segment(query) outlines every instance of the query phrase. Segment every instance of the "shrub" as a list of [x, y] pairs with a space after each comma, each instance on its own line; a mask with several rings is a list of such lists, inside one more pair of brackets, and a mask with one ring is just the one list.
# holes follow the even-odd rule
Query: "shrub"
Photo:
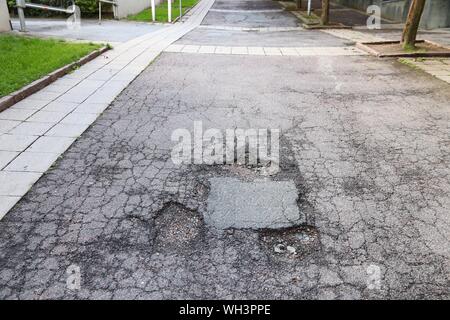
[[[82, 16], [86, 16], [92, 15], [98, 12], [98, 0], [75, 0], [75, 4], [80, 7], [81, 12]], [[31, 2], [36, 3], [66, 8], [72, 4], [72, 1], [68, 0], [31, 0]], [[36, 10], [31, 9], [27, 9], [26, 14], [28, 16], [39, 16], [44, 17], [53, 16], [57, 16], [61, 15], [60, 13], [48, 11]], [[13, 0], [7, 0], [10, 11], [17, 11], [14, 9], [17, 1]]]

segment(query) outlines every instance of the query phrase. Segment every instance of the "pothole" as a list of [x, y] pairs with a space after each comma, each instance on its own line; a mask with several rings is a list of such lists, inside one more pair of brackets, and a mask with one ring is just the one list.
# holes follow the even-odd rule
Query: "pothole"
[[[237, 150], [235, 157], [234, 165], [230, 166], [232, 170], [237, 167], [243, 168], [251, 171], [259, 175], [267, 177], [275, 175], [280, 171], [279, 164], [275, 159], [275, 157], [261, 157], [259, 152], [255, 152], [251, 153], [249, 144], [247, 143], [245, 147], [242, 149]], [[244, 155], [240, 158], [236, 157], [240, 154]]]
[[254, 164], [248, 164], [238, 163], [230, 165], [224, 166], [224, 170], [229, 170], [231, 173], [239, 175], [247, 178], [256, 176], [265, 177], [270, 177], [278, 174], [280, 170], [279, 166], [276, 162], [272, 161], [264, 161]]
[[267, 229], [260, 231], [260, 239], [267, 251], [274, 256], [288, 258], [300, 258], [317, 251], [320, 245], [319, 236], [317, 229], [311, 226], [299, 226], [297, 227], [284, 228], [275, 230]]
[[[225, 165], [203, 166], [205, 173], [202, 177], [208, 179], [209, 187], [206, 210], [202, 212], [206, 224], [220, 230], [232, 228], [237, 229], [250, 229], [255, 230], [284, 228], [293, 227], [310, 223], [314, 211], [307, 200], [306, 191], [302, 177], [288, 140], [282, 137], [280, 145], [280, 164], [267, 161], [248, 162], [249, 156], [245, 156], [246, 161], [237, 162], [231, 165]], [[276, 173], [267, 176], [263, 174], [264, 169], [273, 165], [278, 169]]]
[[185, 250], [192, 247], [193, 245], [201, 240], [203, 232], [203, 221], [198, 212], [191, 210], [178, 203], [170, 203], [159, 211], [154, 220], [154, 227], [155, 233], [154, 242], [154, 248], [158, 251], [162, 251], [168, 249], [177, 250]]

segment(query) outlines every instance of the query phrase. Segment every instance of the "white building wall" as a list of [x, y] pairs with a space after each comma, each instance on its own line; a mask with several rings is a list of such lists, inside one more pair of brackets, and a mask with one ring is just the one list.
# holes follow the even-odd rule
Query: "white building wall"
[[8, 31], [12, 30], [10, 28], [10, 18], [8, 8], [6, 2], [6, 0], [0, 0], [0, 32]]
[[[116, 0], [118, 3], [118, 18], [124, 18], [128, 16], [129, 15], [138, 13], [143, 10], [150, 7], [151, 0]], [[161, 0], [155, 0], [155, 4], [159, 4]]]

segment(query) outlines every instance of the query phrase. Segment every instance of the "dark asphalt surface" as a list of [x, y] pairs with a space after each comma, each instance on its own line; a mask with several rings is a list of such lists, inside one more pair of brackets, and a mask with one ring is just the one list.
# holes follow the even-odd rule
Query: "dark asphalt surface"
[[[323, 56], [311, 57], [218, 55], [163, 53], [130, 85], [0, 222], [0, 299], [92, 298], [121, 299], [234, 299], [315, 299], [402, 298], [449, 299], [450, 241], [449, 216], [450, 164], [450, 92], [448, 84], [391, 60], [380, 60], [366, 56]], [[194, 121], [202, 121], [205, 128], [281, 128], [280, 173], [267, 179], [293, 182], [298, 190], [298, 208], [306, 217], [305, 223], [290, 229], [258, 230], [241, 229], [219, 230], [205, 224], [211, 179], [221, 178], [254, 181], [262, 178], [257, 171], [240, 166], [174, 165], [170, 157], [173, 144], [170, 139], [173, 130], [181, 128], [192, 130]], [[79, 266], [81, 273], [80, 290], [67, 288], [67, 267]], [[334, 41], [325, 33], [316, 32], [305, 40], [312, 46], [321, 46], [323, 42]], [[180, 41], [196, 45], [195, 30]], [[295, 244], [297, 251], [294, 256], [278, 244]], [[210, 23], [221, 24], [223, 20], [215, 15], [208, 18]], [[291, 32], [292, 40], [298, 42], [303, 33]], [[291, 39], [285, 35], [285, 46], [289, 46]], [[223, 34], [225, 44], [230, 36]]]

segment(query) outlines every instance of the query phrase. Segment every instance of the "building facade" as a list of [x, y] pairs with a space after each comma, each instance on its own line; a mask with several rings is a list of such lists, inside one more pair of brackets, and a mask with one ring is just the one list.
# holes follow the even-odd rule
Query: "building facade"
[[[382, 16], [383, 18], [399, 22], [405, 22], [408, 12], [412, 0], [336, 0], [333, 2], [365, 11], [369, 5], [377, 5], [381, 8]], [[421, 27], [427, 29], [450, 27], [450, 0], [427, 0], [426, 7], [425, 7], [421, 22]]]
[[0, 32], [10, 31], [11, 29], [10, 22], [10, 18], [8, 9], [7, 5], [6, 0], [0, 0]]

